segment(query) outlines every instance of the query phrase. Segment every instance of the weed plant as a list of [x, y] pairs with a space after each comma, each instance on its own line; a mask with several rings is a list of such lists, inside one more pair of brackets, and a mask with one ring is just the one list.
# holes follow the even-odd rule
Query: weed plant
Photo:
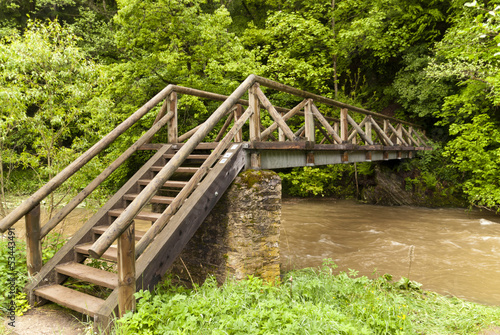
[[131, 334], [474, 334], [500, 321], [500, 309], [462, 301], [455, 298], [448, 298], [429, 292], [422, 291], [419, 286], [405, 278], [395, 284], [389, 274], [373, 279], [358, 277], [356, 271], [333, 275], [334, 264], [329, 260], [319, 269], [306, 269], [289, 272], [282, 281], [270, 284], [252, 276], [240, 282], [228, 281], [220, 288], [212, 277], [195, 290], [174, 286], [169, 278], [152, 294], [148, 291], [140, 291], [135, 295], [138, 299], [136, 312], [127, 314], [117, 322], [116, 335]]
[[[9, 245], [9, 240], [0, 234], [0, 316], [8, 313], [8, 308], [11, 303], [15, 303], [16, 315], [21, 315], [29, 309], [26, 293], [22, 291], [28, 281], [26, 257], [26, 244], [24, 240], [16, 239], [14, 245]], [[42, 246], [42, 259], [44, 263], [48, 260], [61, 248], [65, 241], [63, 237], [57, 233], [49, 233], [43, 241]], [[16, 293], [12, 301], [12, 293]], [[11, 252], [14, 246], [14, 256]]]

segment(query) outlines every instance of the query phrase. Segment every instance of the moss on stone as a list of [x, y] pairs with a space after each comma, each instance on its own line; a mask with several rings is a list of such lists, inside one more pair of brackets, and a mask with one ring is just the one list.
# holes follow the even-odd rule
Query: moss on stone
[[252, 188], [255, 184], [263, 182], [265, 179], [274, 174], [275, 173], [271, 171], [253, 170], [246, 170], [240, 174], [238, 179], [235, 182], [236, 185], [240, 187]]

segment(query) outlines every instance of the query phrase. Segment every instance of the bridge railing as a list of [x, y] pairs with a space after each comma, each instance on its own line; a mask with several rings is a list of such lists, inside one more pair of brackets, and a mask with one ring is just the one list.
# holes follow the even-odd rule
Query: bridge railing
[[[89, 250], [91, 257], [100, 257], [109, 246], [129, 228], [135, 217], [198, 145], [209, 136], [216, 142], [227, 142], [230, 136], [236, 142], [249, 142], [253, 145], [282, 142], [286, 145], [305, 142], [309, 145], [363, 146], [406, 147], [421, 148], [428, 145], [428, 140], [416, 125], [307, 92], [260, 77], [251, 74], [230, 96], [226, 96], [179, 86], [169, 85], [96, 144], [58, 174], [46, 184], [0, 221], [0, 233], [4, 232], [24, 216], [26, 216], [28, 251], [27, 249], [28, 266], [30, 275], [36, 274], [41, 269], [41, 239], [53, 229], [75, 208], [81, 203], [108, 177], [136, 151], [147, 146], [158, 132], [166, 126], [168, 133], [168, 143], [183, 144], [175, 155], [140, 194], [112, 224], [110, 228], [99, 238]], [[42, 200], [58, 189], [63, 183], [113, 142], [154, 108], [163, 102], [151, 128], [76, 196], [47, 223], [40, 228], [39, 206]], [[181, 135], [178, 135], [177, 94], [186, 94], [223, 102], [204, 123]], [[261, 88], [261, 86], [293, 95], [304, 99], [291, 109], [274, 106]], [[139, 255], [165, 224], [162, 223], [154, 228], [145, 242], [139, 245]], [[328, 106], [340, 109], [339, 117], [325, 116], [317, 106]], [[272, 122], [264, 127], [262, 119], [262, 109], [267, 111]], [[218, 123], [224, 121], [223, 126], [215, 136], [210, 135]], [[251, 157], [253, 167], [258, 167], [258, 154], [254, 153]], [[349, 112], [365, 115], [364, 119], [359, 122], [354, 121], [357, 117]], [[241, 130], [248, 117], [248, 131]], [[241, 99], [248, 92], [248, 100]], [[231, 128], [231, 123], [239, 125]], [[225, 149], [223, 145], [216, 151]], [[249, 107], [244, 112], [244, 105]], [[233, 134], [228, 137], [226, 133]]]

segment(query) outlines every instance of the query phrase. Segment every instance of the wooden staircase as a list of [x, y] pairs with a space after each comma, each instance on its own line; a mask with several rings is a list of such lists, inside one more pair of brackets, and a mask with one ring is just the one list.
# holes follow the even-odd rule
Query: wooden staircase
[[[140, 193], [140, 192], [175, 154], [177, 146], [168, 144], [161, 147], [156, 153], [82, 228], [42, 269], [26, 289], [29, 294], [30, 301], [41, 303], [48, 300], [92, 317], [100, 326], [106, 326], [113, 314], [118, 315], [117, 302], [118, 274], [89, 266], [85, 261], [89, 256], [89, 249], [100, 235], [106, 232], [112, 223]], [[224, 153], [231, 158], [217, 163], [196, 187], [167, 225], [168, 229], [162, 231], [163, 236], [155, 239], [136, 262], [138, 289], [152, 287], [156, 284], [180, 252], [240, 170], [244, 167], [244, 159], [240, 144], [234, 144]], [[200, 165], [210, 156], [205, 149], [194, 151], [176, 171], [171, 179], [164, 183], [159, 193], [151, 198], [146, 210], [140, 211], [134, 219], [153, 223], [159, 219], [163, 211], [174, 201], [175, 197], [187, 184], [192, 175], [198, 171]], [[64, 286], [69, 277], [74, 279], [113, 290], [107, 300]], [[112, 245], [105, 251], [100, 260], [117, 263], [118, 251], [116, 245]], [[135, 240], [139, 241], [145, 234], [146, 230], [135, 230]], [[167, 252], [158, 253], [159, 249]], [[210, 145], [216, 147], [217, 143]]]

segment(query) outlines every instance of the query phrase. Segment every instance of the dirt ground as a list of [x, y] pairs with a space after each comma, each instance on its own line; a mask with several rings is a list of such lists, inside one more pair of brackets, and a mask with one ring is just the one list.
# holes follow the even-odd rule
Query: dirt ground
[[81, 335], [92, 334], [91, 328], [82, 315], [77, 313], [69, 313], [68, 310], [64, 310], [52, 304], [49, 304], [44, 306], [30, 310], [23, 315], [16, 317], [15, 323], [15, 327], [9, 326], [7, 320], [4, 321], [4, 328], [3, 334], [8, 335]]

